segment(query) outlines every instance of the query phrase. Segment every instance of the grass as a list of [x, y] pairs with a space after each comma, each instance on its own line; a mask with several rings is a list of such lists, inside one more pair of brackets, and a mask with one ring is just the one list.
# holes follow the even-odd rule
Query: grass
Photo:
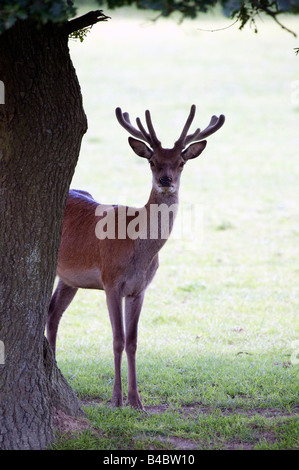
[[[114, 118], [114, 108], [120, 106], [136, 117], [147, 108], [151, 109], [156, 129], [164, 145], [170, 146], [177, 137], [193, 101], [198, 107], [195, 126], [206, 126], [211, 114], [226, 113], [227, 120], [222, 130], [210, 138], [204, 156], [187, 164], [182, 177], [180, 196], [182, 209], [195, 208], [200, 225], [194, 238], [180, 236], [171, 238], [161, 252], [159, 272], [148, 289], [140, 321], [137, 366], [139, 387], [147, 415], [128, 408], [114, 409], [110, 407], [113, 378], [113, 361], [110, 325], [103, 292], [80, 291], [61, 321], [57, 350], [58, 365], [83, 402], [89, 426], [78, 434], [60, 433], [54, 449], [190, 449], [298, 449], [298, 342], [299, 278], [298, 153], [299, 143], [298, 130], [299, 104], [294, 87], [299, 77], [299, 62], [293, 50], [298, 41], [268, 20], [260, 24], [258, 36], [248, 29], [241, 32], [236, 27], [213, 33], [204, 30], [220, 28], [229, 24], [229, 20], [212, 14], [179, 25], [173, 20], [150, 22], [153, 13], [137, 13], [130, 8], [109, 13], [113, 20], [94, 27], [83, 43], [71, 41], [70, 49], [80, 82], [90, 129], [84, 139], [72, 187], [88, 190], [101, 202], [137, 205], [146, 203], [152, 179], [145, 161], [134, 157], [127, 144], [127, 135]], [[297, 26], [291, 16], [284, 20], [295, 30]], [[124, 357], [123, 374], [125, 392], [127, 371]], [[178, 219], [179, 236], [184, 223]]]

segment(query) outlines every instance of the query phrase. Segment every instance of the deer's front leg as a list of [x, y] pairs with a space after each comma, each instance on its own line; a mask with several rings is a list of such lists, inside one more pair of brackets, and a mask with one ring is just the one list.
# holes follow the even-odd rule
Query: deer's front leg
[[137, 335], [138, 333], [138, 322], [144, 298], [144, 293], [137, 296], [130, 296], [125, 298], [125, 315], [126, 337], [126, 341], [125, 345], [127, 357], [128, 369], [128, 402], [132, 407], [144, 410], [142, 403], [139, 396], [137, 387], [136, 366]]
[[122, 299], [120, 295], [116, 291], [112, 290], [106, 290], [106, 297], [109, 314], [112, 328], [113, 338], [114, 364], [114, 381], [112, 397], [112, 405], [118, 407], [123, 405], [122, 381], [121, 380], [121, 366], [122, 354], [124, 349], [125, 341], [123, 322], [122, 307]]

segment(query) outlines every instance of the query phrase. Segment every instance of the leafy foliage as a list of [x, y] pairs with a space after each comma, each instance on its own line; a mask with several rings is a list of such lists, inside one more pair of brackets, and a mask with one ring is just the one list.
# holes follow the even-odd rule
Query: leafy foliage
[[222, 0], [219, 2], [211, 0], [98, 0], [99, 5], [106, 5], [112, 9], [122, 6], [134, 4], [141, 9], [150, 9], [160, 11], [162, 16], [168, 16], [174, 12], [180, 12], [183, 17], [195, 18], [200, 12], [206, 12], [220, 2], [226, 16], [237, 17], [240, 22], [240, 28], [242, 28], [248, 23], [255, 26], [255, 17], [261, 13], [265, 13], [274, 18], [279, 14], [284, 12], [299, 13], [299, 0], [263, 0], [259, 1], [253, 0], [248, 1], [234, 0]]
[[79, 39], [81, 43], [82, 42], [83, 42], [89, 32], [90, 32], [93, 25], [90, 25], [90, 26], [83, 28], [77, 31], [72, 32], [69, 36], [72, 39]]
[[[42, 2], [39, 0], [0, 0], [0, 33], [14, 25], [17, 20], [31, 19], [40, 24], [44, 24], [50, 21], [57, 23], [62, 23], [76, 15], [75, 0], [45, 0]], [[241, 30], [247, 23], [254, 27], [255, 33], [257, 31], [255, 19], [260, 13], [264, 13], [272, 17], [282, 28], [287, 29], [278, 21], [277, 16], [284, 12], [299, 13], [299, 0], [262, 0], [258, 1], [254, 0], [245, 1], [237, 0], [221, 0], [219, 3], [222, 7], [225, 14], [236, 19], [239, 23]], [[140, 9], [150, 9], [159, 12], [159, 16], [169, 16], [175, 12], [179, 12], [183, 18], [194, 18], [200, 13], [205, 13], [217, 4], [217, 0], [97, 0], [98, 4], [113, 9], [123, 6], [134, 5]]]
[[161, 16], [168, 16], [175, 12], [181, 13], [183, 17], [190, 18], [195, 18], [199, 12], [206, 12], [217, 4], [217, 1], [209, 0], [98, 0], [99, 5], [107, 4], [109, 8], [113, 9], [120, 6], [134, 4], [140, 9], [150, 9], [155, 11], [159, 11]]
[[42, 2], [39, 0], [0, 0], [0, 33], [14, 25], [17, 20], [23, 20], [30, 19], [40, 24], [45, 24], [49, 21], [52, 21], [56, 23], [61, 23], [76, 15], [76, 10], [71, 0], [45, 0]]
[[[257, 34], [257, 28], [255, 19], [262, 13], [264, 13], [273, 18], [282, 28], [287, 30], [278, 20], [278, 15], [286, 12], [295, 13], [293, 14], [299, 13], [299, 0], [283, 0], [279, 1], [265, 0], [257, 1], [255, 0], [247, 1], [229, 0], [231, 1], [223, 2], [225, 4], [224, 8], [230, 13], [231, 18], [237, 18], [241, 29], [247, 24], [254, 28], [254, 30]], [[288, 30], [288, 31], [295, 35], [294, 33]]]

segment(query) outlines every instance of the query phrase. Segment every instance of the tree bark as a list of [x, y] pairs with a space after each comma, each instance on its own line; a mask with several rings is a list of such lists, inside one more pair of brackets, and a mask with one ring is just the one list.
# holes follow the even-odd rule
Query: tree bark
[[79, 416], [82, 412], [79, 401], [58, 369], [44, 334], [47, 313], [54, 281], [66, 198], [78, 157], [82, 138], [87, 128], [80, 89], [74, 68], [71, 62], [67, 44], [68, 40], [66, 29], [50, 23], [39, 27], [29, 20], [17, 22], [14, 26], [0, 36], [0, 77], [5, 87], [5, 104], [0, 105], [0, 338], [4, 345], [5, 353], [4, 364], [0, 364], [0, 449], [44, 449], [52, 443], [54, 438], [53, 414], [55, 408], [73, 416]]

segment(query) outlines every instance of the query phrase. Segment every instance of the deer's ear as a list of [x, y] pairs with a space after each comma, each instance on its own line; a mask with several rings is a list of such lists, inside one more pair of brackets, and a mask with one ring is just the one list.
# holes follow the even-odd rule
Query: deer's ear
[[207, 144], [207, 141], [203, 140], [204, 141], [197, 142], [190, 145], [187, 149], [182, 152], [182, 156], [184, 160], [192, 159], [198, 157], [202, 152], [205, 148]]
[[136, 154], [141, 157], [149, 159], [152, 157], [153, 153], [153, 151], [143, 142], [139, 140], [129, 137], [128, 140], [131, 147]]

